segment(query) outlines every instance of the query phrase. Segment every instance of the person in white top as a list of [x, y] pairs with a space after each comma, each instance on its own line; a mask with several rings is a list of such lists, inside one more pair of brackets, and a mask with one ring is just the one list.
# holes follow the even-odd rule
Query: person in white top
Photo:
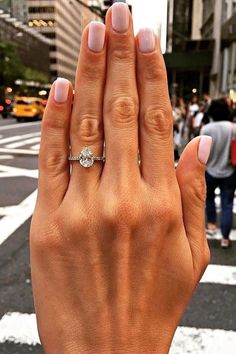
[[193, 119], [199, 110], [198, 100], [197, 96], [193, 96], [191, 100], [191, 102], [188, 107], [188, 115], [187, 119], [188, 123], [188, 140], [190, 141], [193, 137]]
[[194, 137], [199, 136], [201, 127], [202, 125], [202, 121], [204, 116], [205, 108], [205, 104], [203, 103], [201, 103], [199, 107], [199, 109], [198, 113], [194, 116], [192, 121], [193, 131]]

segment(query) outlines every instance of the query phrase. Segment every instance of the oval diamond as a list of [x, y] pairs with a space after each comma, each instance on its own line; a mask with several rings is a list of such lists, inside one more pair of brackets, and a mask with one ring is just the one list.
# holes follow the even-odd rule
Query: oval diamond
[[83, 149], [80, 154], [80, 160], [79, 160], [81, 165], [86, 168], [91, 168], [94, 163], [94, 157], [92, 151], [87, 147], [83, 148]]

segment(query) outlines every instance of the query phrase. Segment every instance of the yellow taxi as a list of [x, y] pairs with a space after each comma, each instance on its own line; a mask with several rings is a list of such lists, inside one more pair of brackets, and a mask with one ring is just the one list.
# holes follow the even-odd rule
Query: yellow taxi
[[16, 97], [12, 113], [12, 115], [18, 122], [25, 121], [28, 119], [42, 119], [43, 114], [45, 108], [43, 104], [43, 100], [39, 98], [33, 97]]

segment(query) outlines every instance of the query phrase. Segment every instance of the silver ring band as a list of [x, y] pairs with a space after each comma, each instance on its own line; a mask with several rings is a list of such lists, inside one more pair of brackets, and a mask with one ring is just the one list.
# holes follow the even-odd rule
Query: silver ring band
[[79, 161], [82, 167], [83, 166], [85, 168], [89, 168], [93, 166], [94, 162], [98, 161], [105, 162], [106, 159], [105, 156], [101, 157], [95, 157], [93, 153], [89, 147], [84, 147], [81, 152], [80, 155], [76, 156], [71, 156], [67, 159], [72, 162]]

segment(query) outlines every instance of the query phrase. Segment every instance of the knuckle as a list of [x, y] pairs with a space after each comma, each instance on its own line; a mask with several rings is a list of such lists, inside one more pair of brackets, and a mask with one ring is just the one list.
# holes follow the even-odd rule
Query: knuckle
[[102, 212], [103, 218], [106, 222], [107, 225], [111, 225], [114, 228], [120, 228], [125, 227], [132, 228], [138, 225], [141, 221], [141, 212], [138, 203], [134, 202], [134, 198], [127, 195], [129, 194], [123, 194], [125, 195], [118, 197], [120, 198], [113, 199], [112, 205], [109, 203], [104, 203], [103, 211]]
[[192, 203], [193, 201], [194, 200], [201, 203], [202, 207], [206, 206], [205, 205], [206, 195], [206, 185], [205, 178], [199, 178], [199, 176], [194, 173], [190, 173], [188, 177], [188, 182], [187, 180], [186, 188], [185, 192], [188, 200]]
[[55, 252], [59, 252], [59, 250], [64, 248], [63, 239], [60, 233], [60, 229], [57, 223], [52, 221], [52, 222], [47, 223], [46, 227], [33, 222], [31, 226], [30, 236], [30, 240], [32, 247], [36, 250], [38, 255], [42, 255], [43, 258], [46, 252], [50, 254]]
[[165, 198], [161, 200], [160, 200], [157, 207], [156, 212], [158, 220], [163, 224], [167, 225], [169, 229], [170, 228], [171, 228], [177, 224], [178, 224], [182, 217], [180, 208], [174, 207], [173, 202], [170, 198]]
[[146, 65], [146, 69], [144, 72], [144, 78], [146, 81], [153, 82], [162, 82], [167, 81], [167, 78], [165, 66], [162, 58], [157, 57], [156, 54], [153, 54], [149, 59], [148, 65]]
[[149, 106], [151, 107], [148, 107], [144, 115], [144, 123], [145, 127], [149, 133], [154, 134], [158, 136], [162, 139], [164, 138], [168, 138], [172, 136], [173, 130], [173, 125], [172, 114], [171, 110], [167, 105], [167, 108], [162, 108], [153, 106]]
[[47, 134], [51, 134], [52, 132], [59, 131], [57, 132], [63, 131], [63, 132], [67, 129], [68, 125], [68, 119], [64, 119], [67, 115], [64, 110], [64, 109], [60, 107], [54, 106], [49, 115], [47, 108], [46, 110], [43, 117], [42, 123], [42, 127], [43, 131], [47, 132]]
[[109, 104], [111, 117], [113, 122], [113, 124], [120, 126], [120, 125], [124, 126], [132, 126], [136, 123], [136, 119], [138, 112], [138, 103], [136, 98], [126, 96], [128, 97], [121, 97], [113, 99]]
[[101, 64], [100, 60], [95, 56], [91, 57], [90, 56], [89, 60], [85, 60], [83, 64], [83, 68], [81, 72], [82, 77], [87, 81], [93, 83], [102, 78], [104, 77], [105, 71], [104, 67], [105, 67], [103, 63]]
[[41, 171], [46, 171], [47, 174], [51, 177], [55, 177], [59, 175], [63, 171], [67, 168], [68, 164], [68, 158], [67, 154], [63, 153], [59, 147], [54, 146], [54, 151], [48, 151], [47, 155], [40, 152], [39, 157], [40, 172]]
[[134, 60], [135, 56], [134, 51], [134, 47], [126, 38], [120, 39], [120, 38], [115, 41], [115, 44], [111, 50], [111, 60], [119, 63], [124, 62], [129, 63], [134, 65]]
[[100, 142], [102, 138], [102, 130], [101, 123], [99, 117], [95, 114], [82, 114], [79, 120], [78, 121], [77, 126], [74, 132], [73, 132], [77, 137], [78, 135], [81, 141], [86, 144]]

